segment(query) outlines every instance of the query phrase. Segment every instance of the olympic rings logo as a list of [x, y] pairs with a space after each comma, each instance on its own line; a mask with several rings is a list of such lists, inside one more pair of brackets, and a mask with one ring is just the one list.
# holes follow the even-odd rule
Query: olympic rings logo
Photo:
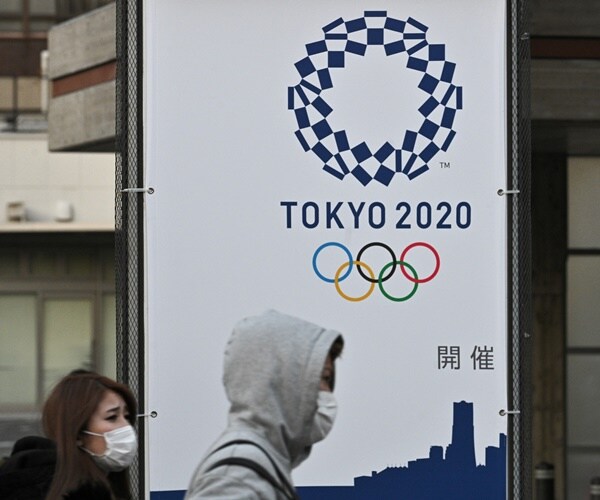
[[[338, 242], [328, 242], [319, 246], [313, 254], [312, 265], [315, 274], [324, 282], [333, 283], [339, 295], [347, 301], [358, 302], [366, 300], [373, 292], [377, 284], [381, 293], [388, 299], [395, 302], [403, 302], [413, 298], [420, 284], [429, 282], [437, 275], [440, 269], [441, 261], [439, 253], [431, 244], [424, 242], [415, 242], [405, 247], [398, 260], [393, 250], [383, 242], [372, 242], [362, 247], [354, 259], [349, 249], [344, 245]], [[416, 247], [423, 247], [431, 252], [435, 260], [435, 265], [433, 271], [425, 277], [419, 277], [416, 269], [406, 260], [409, 252]], [[330, 247], [337, 247], [345, 253], [347, 260], [340, 265], [332, 277], [325, 276], [320, 270], [318, 264], [319, 256], [323, 250]], [[358, 296], [350, 296], [343, 291], [340, 284], [352, 273], [355, 265], [359, 274], [369, 285], [367, 292]], [[395, 273], [398, 266], [405, 279], [412, 283], [412, 289], [408, 294], [398, 297], [393, 295], [387, 291], [384, 285]], [[365, 252], [372, 247], [380, 247], [388, 252], [391, 260], [379, 269], [377, 275], [372, 268], [362, 259]]]

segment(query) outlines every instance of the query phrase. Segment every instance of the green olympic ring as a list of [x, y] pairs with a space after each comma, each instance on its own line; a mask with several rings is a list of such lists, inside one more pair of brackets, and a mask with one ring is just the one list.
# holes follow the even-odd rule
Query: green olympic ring
[[[378, 281], [379, 288], [382, 294], [387, 298], [395, 302], [402, 302], [410, 299], [416, 292], [418, 288], [418, 276], [416, 271], [413, 266], [404, 261], [392, 261], [384, 266], [379, 274]], [[383, 276], [386, 270], [391, 266], [395, 266], [396, 264], [407, 267], [411, 272], [413, 276], [414, 281], [412, 282], [414, 283], [412, 291], [408, 294], [403, 297], [395, 297], [390, 294], [384, 289], [383, 282]]]

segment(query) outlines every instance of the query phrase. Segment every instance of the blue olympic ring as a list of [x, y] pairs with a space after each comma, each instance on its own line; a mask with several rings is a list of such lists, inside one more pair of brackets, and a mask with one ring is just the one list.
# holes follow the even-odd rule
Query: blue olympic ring
[[313, 256], [312, 263], [313, 269], [319, 278], [326, 282], [330, 283], [334, 283], [336, 279], [331, 279], [324, 276], [319, 270], [317, 266], [317, 259], [320, 252], [324, 249], [331, 246], [341, 248], [345, 252], [348, 257], [349, 264], [348, 269], [344, 275], [340, 277], [338, 281], [342, 281], [347, 278], [350, 274], [352, 270], [353, 266], [353, 259], [349, 249], [340, 243], [336, 242], [327, 242], [318, 247]]

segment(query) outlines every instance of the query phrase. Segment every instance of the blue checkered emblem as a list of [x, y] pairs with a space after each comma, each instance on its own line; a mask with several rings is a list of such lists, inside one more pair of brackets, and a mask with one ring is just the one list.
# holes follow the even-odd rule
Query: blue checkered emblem
[[[439, 151], [447, 151], [456, 135], [454, 127], [457, 110], [462, 109], [462, 87], [453, 83], [456, 64], [446, 60], [445, 44], [430, 44], [427, 40], [427, 26], [410, 17], [405, 21], [388, 17], [387, 11], [365, 11], [363, 17], [347, 21], [340, 18], [323, 27], [324, 38], [306, 45], [307, 56], [294, 64], [301, 79], [298, 84], [288, 88], [288, 108], [294, 112], [298, 128], [294, 133], [305, 152], [312, 151], [323, 164], [323, 170], [341, 180], [350, 174], [365, 186], [373, 180], [388, 186], [396, 173], [403, 173], [410, 181], [429, 170], [429, 164]], [[346, 130], [333, 130], [328, 121], [333, 109], [325, 99], [327, 92], [334, 88], [334, 73], [344, 68], [347, 58], [365, 56], [369, 47], [383, 48], [387, 57], [406, 53], [406, 68], [423, 74], [417, 87], [425, 97], [418, 110], [424, 120], [413, 129], [407, 129], [397, 143], [370, 144], [351, 140]]]

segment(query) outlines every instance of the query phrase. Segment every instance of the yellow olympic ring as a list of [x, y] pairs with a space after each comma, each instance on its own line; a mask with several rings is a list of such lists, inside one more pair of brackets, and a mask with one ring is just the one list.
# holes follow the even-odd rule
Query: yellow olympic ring
[[346, 262], [341, 265], [336, 272], [334, 279], [335, 287], [340, 296], [349, 301], [358, 302], [367, 299], [371, 295], [374, 290], [376, 281], [374, 273], [371, 267], [361, 261], [355, 260], [357, 261], [353, 261], [353, 265], [361, 266], [365, 268], [371, 277], [372, 281], [369, 289], [364, 295], [357, 297], [353, 297], [349, 296], [342, 291], [339, 285], [339, 279], [341, 274], [344, 269], [350, 265], [350, 262]]

